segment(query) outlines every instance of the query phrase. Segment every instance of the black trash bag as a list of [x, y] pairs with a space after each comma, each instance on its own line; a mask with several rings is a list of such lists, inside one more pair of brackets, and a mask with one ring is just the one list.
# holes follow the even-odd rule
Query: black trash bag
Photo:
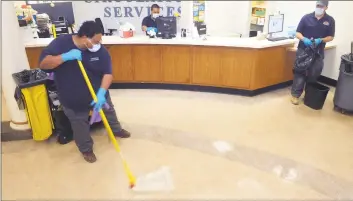
[[18, 87], [16, 87], [14, 95], [14, 97], [17, 103], [19, 110], [23, 110], [26, 109], [25, 104], [24, 98], [20, 88]]
[[46, 73], [43, 71], [39, 69], [35, 69], [31, 70], [24, 70], [20, 72], [13, 74], [13, 78], [14, 78], [17, 84], [24, 84], [40, 80], [44, 80], [48, 77]]
[[45, 83], [45, 82], [47, 78], [47, 74], [43, 71], [39, 69], [34, 69], [32, 70], [24, 70], [20, 72], [16, 73], [12, 75], [15, 82], [16, 82], [17, 86], [14, 93], [14, 97], [17, 102], [19, 109], [21, 110], [25, 109], [25, 102], [21, 89], [29, 87], [34, 86], [37, 84]]
[[295, 62], [293, 70], [294, 72], [295, 73], [306, 73], [306, 72], [311, 65], [312, 67], [312, 65], [316, 58], [320, 57], [320, 55], [318, 51], [318, 48], [314, 45], [305, 48], [303, 52], [302, 50], [298, 55], [297, 53]]
[[[351, 54], [346, 54], [341, 56], [341, 71], [342, 70], [347, 73], [353, 73], [353, 53], [349, 53]], [[343, 66], [344, 68], [343, 70], [342, 68]]]

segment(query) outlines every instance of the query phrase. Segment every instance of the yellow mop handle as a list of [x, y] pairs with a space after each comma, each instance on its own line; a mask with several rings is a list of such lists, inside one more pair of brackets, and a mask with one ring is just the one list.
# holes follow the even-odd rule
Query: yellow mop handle
[[56, 28], [54, 24], [52, 26], [52, 31], [54, 39], [55, 38], [57, 37], [56, 32]]
[[[121, 152], [120, 147], [114, 135], [110, 126], [102, 109], [99, 112], [100, 115], [107, 132], [117, 152], [119, 153], [122, 160], [123, 165], [125, 172], [126, 173], [130, 183], [130, 188], [132, 188], [135, 184], [136, 180], [131, 171], [126, 161]], [[92, 97], [95, 102], [97, 102], [97, 97], [90, 81], [85, 70], [81, 61], [78, 61], [79, 66], [84, 78]]]

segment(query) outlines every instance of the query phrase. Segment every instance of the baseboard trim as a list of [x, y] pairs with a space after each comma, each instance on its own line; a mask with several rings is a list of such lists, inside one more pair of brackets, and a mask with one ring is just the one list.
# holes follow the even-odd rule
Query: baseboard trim
[[156, 89], [171, 90], [192, 91], [205, 92], [216, 93], [229, 94], [247, 96], [254, 96], [267, 92], [287, 87], [291, 85], [293, 81], [288, 81], [286, 82], [267, 87], [255, 90], [249, 91], [251, 90], [237, 89], [217, 87], [205, 86], [192, 85], [174, 84], [149, 83], [113, 83], [110, 88], [113, 89]]
[[11, 128], [10, 123], [12, 122], [8, 121], [2, 121], [1, 124], [1, 142], [16, 141], [25, 140], [29, 140], [33, 139], [31, 130], [15, 130]]
[[325, 76], [320, 76], [318, 80], [320, 82], [327, 85], [334, 87], [336, 87], [337, 83], [337, 80], [335, 80], [331, 78], [329, 78]]

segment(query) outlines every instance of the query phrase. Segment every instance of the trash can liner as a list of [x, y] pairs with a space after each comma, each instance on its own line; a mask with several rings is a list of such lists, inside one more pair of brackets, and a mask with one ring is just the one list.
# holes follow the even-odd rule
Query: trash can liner
[[20, 72], [16, 73], [15, 73], [12, 75], [15, 81], [15, 82], [20, 89], [37, 85], [42, 84], [44, 84], [47, 80], [48, 76], [45, 72], [40, 70], [41, 69], [34, 69], [32, 70], [24, 70]]
[[17, 103], [19, 110], [24, 110], [25, 108], [25, 104], [23, 98], [23, 94], [21, 93], [21, 89], [18, 87], [16, 87], [15, 90], [14, 97]]

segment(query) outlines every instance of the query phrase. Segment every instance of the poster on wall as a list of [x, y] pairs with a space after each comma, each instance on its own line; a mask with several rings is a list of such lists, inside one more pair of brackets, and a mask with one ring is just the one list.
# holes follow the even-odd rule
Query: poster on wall
[[158, 4], [161, 8], [161, 16], [174, 16], [175, 12], [181, 13], [181, 1], [133, 1], [72, 1], [75, 19], [77, 26], [88, 20], [93, 20], [96, 18], [101, 18], [104, 26], [105, 30], [110, 29], [117, 29], [119, 26], [119, 22], [129, 22], [136, 27], [136, 33], [142, 33], [141, 25], [143, 18], [150, 15], [151, 9], [150, 9], [153, 4]]
[[193, 21], [196, 22], [204, 22], [205, 18], [205, 1], [193, 1]]

